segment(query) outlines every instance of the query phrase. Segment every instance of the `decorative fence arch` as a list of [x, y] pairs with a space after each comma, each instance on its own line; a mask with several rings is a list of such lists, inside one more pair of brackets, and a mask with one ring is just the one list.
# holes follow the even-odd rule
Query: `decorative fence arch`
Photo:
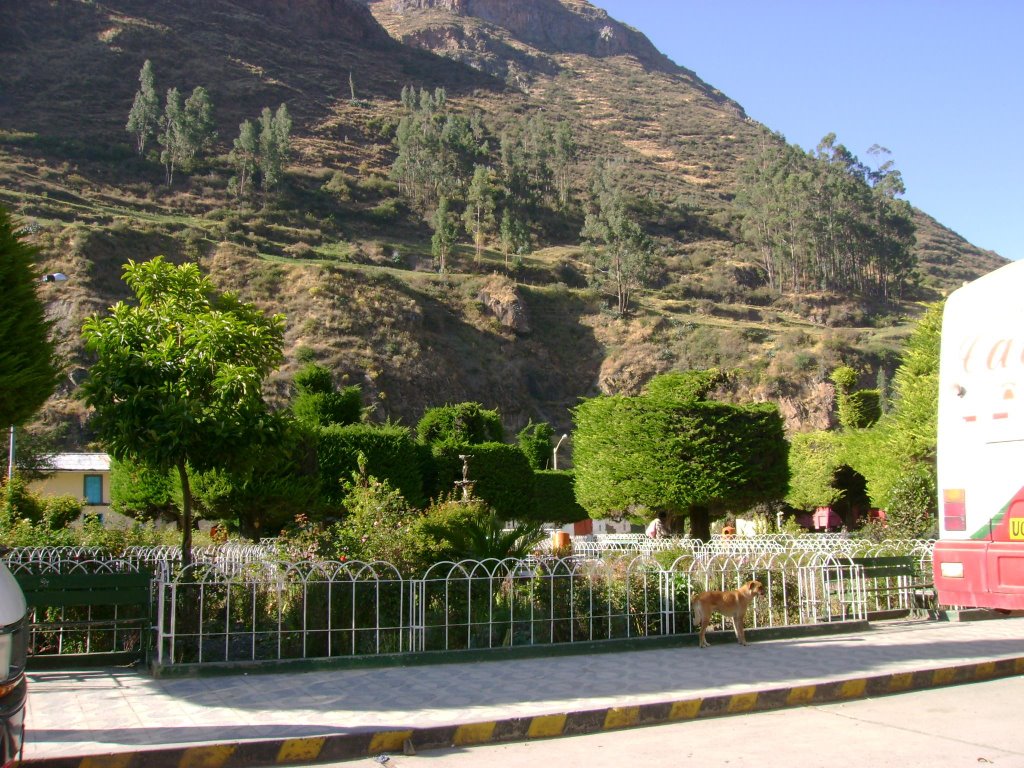
[[766, 594], [751, 605], [747, 624], [756, 628], [864, 619], [870, 607], [864, 569], [852, 561], [854, 556], [899, 555], [913, 560], [923, 572], [930, 572], [932, 541], [868, 543], [839, 536], [730, 538], [716, 537], [709, 541], [618, 536], [607, 541], [575, 541], [573, 556], [436, 563], [418, 578], [404, 578], [394, 566], [386, 562], [280, 561], [273, 544], [239, 545], [196, 549], [192, 566], [181, 568], [179, 551], [172, 547], [131, 548], [121, 558], [83, 548], [52, 550], [14, 550], [5, 557], [16, 575], [19, 569], [100, 568], [112, 573], [153, 570], [153, 652], [159, 665], [225, 663], [496, 648], [674, 635], [692, 632], [690, 601], [704, 589], [730, 589], [754, 578], [762, 582]]

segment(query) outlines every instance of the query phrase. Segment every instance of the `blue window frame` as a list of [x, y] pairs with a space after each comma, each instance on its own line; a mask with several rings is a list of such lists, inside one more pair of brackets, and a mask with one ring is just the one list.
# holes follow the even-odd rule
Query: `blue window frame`
[[103, 505], [103, 479], [102, 475], [84, 475], [84, 491], [85, 503], [88, 505]]

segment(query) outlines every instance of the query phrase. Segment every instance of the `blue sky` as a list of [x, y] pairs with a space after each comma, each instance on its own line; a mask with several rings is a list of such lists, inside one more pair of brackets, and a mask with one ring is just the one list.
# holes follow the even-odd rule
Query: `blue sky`
[[642, 31], [664, 53], [742, 105], [749, 115], [805, 149], [811, 149], [830, 131], [863, 161], [870, 161], [867, 149], [875, 143], [889, 149], [907, 187], [906, 199], [977, 246], [1016, 260], [1024, 255], [1024, 0], [657, 0], [591, 0], [614, 18]]

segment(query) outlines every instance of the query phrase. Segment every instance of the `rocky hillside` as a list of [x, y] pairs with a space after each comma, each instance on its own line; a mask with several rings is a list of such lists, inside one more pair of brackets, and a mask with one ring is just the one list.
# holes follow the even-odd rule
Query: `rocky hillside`
[[[779, 401], [793, 429], [827, 424], [831, 405], [826, 373], [842, 359], [861, 368], [866, 385], [892, 366], [917, 304], [1002, 263], [997, 255], [978, 250], [924, 214], [917, 213], [920, 286], [909, 303], [878, 308], [840, 296], [768, 296], [754, 259], [738, 237], [732, 204], [740, 165], [769, 133], [724, 94], [659, 53], [644, 36], [582, 0], [73, 0], [21, 0], [0, 5], [0, 203], [19, 215], [49, 270], [65, 271], [72, 280], [45, 289], [68, 362], [69, 378], [44, 417], [72, 425], [69, 442], [88, 441], [87, 421], [72, 393], [90, 364], [77, 341], [82, 319], [124, 296], [120, 268], [128, 258], [199, 259], [219, 284], [288, 317], [288, 361], [272, 383], [272, 397], [283, 404], [295, 366], [311, 358], [333, 367], [340, 382], [360, 384], [375, 416], [413, 423], [428, 405], [471, 399], [500, 409], [513, 431], [532, 419], [570, 427], [569, 409], [582, 395], [638, 389], [654, 372], [719, 364], [739, 372], [738, 395]], [[404, 85], [445, 90], [454, 113], [478, 117], [493, 149], [503, 131], [534, 114], [571, 123], [579, 147], [569, 208], [546, 207], [532, 232], [531, 249], [510, 267], [493, 238], [479, 261], [464, 235], [445, 276], [432, 271], [427, 213], [412, 206], [389, 177]], [[588, 175], [597, 157], [621, 161], [658, 254], [658, 272], [630, 317], [617, 318], [600, 293], [588, 287], [588, 259], [579, 237]], [[138, 157], [124, 128], [143, 61], [152, 60], [159, 90], [207, 88], [215, 108], [217, 136], [212, 152], [168, 187], [158, 157]], [[238, 200], [231, 194], [228, 155], [240, 124], [284, 102], [293, 118], [293, 154], [282, 185], [265, 199]]]

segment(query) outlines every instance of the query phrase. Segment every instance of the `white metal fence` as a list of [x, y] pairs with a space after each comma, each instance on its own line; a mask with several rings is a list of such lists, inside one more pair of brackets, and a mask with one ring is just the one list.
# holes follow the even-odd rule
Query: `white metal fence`
[[[158, 665], [261, 661], [498, 648], [675, 635], [691, 632], [690, 600], [704, 589], [731, 589], [755, 578], [764, 584], [764, 597], [754, 601], [747, 616], [748, 627], [780, 627], [865, 619], [871, 611], [915, 607], [914, 585], [904, 581], [869, 582], [853, 557], [898, 557], [914, 563], [923, 578], [931, 573], [931, 542], [868, 542], [828, 536], [800, 537], [714, 538], [711, 542], [618, 535], [575, 539], [572, 556], [437, 563], [419, 578], [406, 578], [385, 562], [280, 562], [274, 545], [228, 546], [195, 551], [193, 565], [183, 569], [174, 548], [135, 549], [124, 554], [125, 562], [154, 569], [153, 652]], [[28, 567], [65, 557], [94, 559], [98, 552], [12, 550], [6, 559]]]

